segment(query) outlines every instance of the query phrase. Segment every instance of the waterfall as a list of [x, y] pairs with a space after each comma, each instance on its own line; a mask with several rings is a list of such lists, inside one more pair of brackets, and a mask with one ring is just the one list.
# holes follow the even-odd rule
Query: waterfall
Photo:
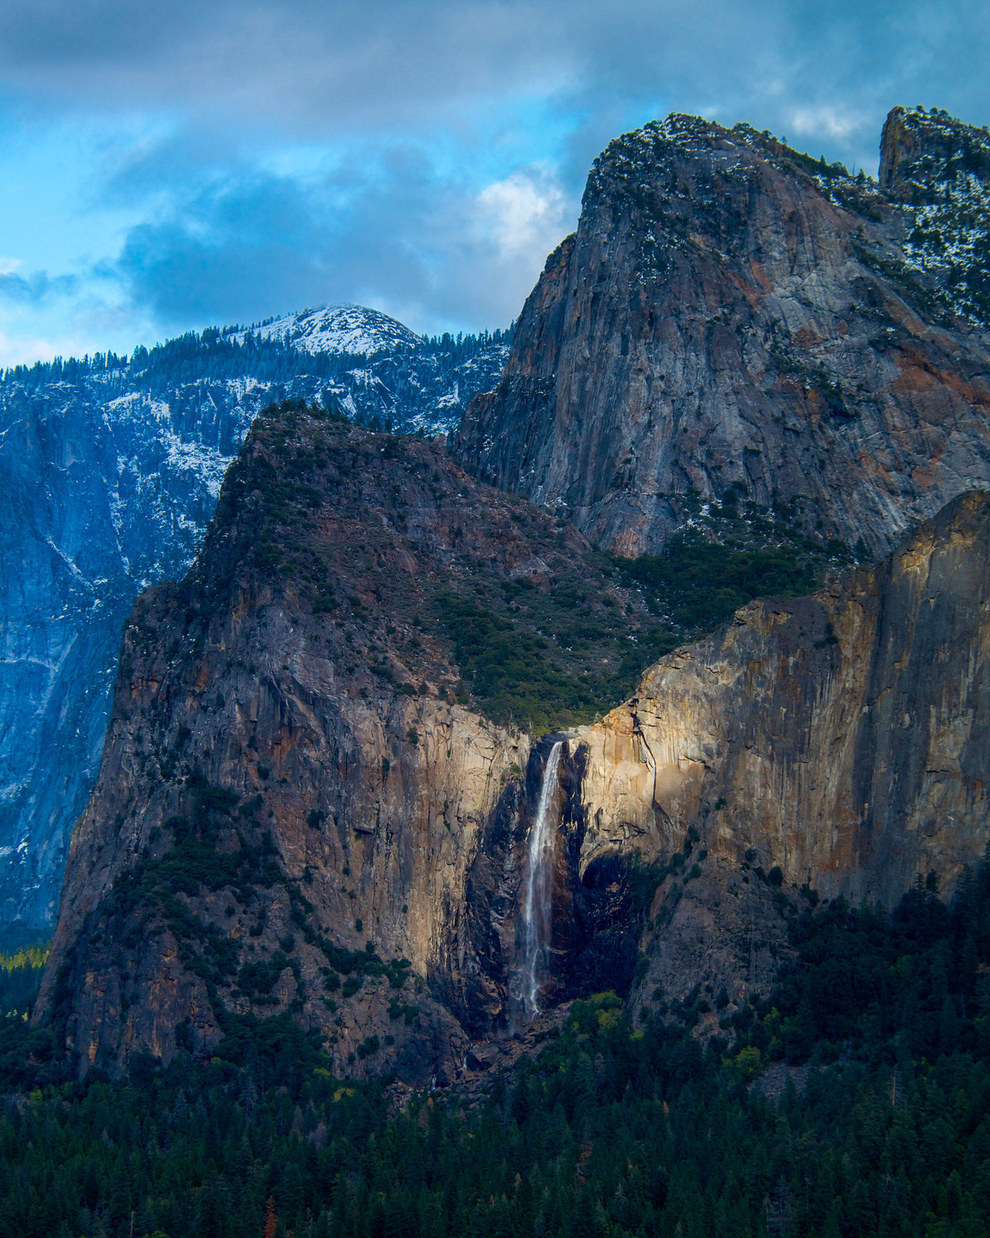
[[525, 887], [522, 911], [522, 944], [519, 972], [519, 995], [526, 1022], [530, 1022], [539, 1012], [538, 998], [540, 990], [547, 978], [547, 956], [550, 944], [553, 870], [553, 833], [550, 819], [558, 781], [557, 776], [563, 741], [556, 741], [547, 758], [536, 814], [531, 827], [528, 844]]

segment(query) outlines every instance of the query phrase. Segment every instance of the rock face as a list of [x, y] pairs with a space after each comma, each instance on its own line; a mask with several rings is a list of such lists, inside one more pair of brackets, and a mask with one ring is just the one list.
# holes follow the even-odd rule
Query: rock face
[[941, 110], [894, 108], [883, 129], [879, 175], [881, 187], [893, 201], [904, 204], [901, 213], [908, 223], [905, 252], [909, 262], [934, 282], [940, 303], [954, 313], [986, 326], [990, 321], [990, 280], [987, 270], [990, 247], [990, 132], [962, 124]]
[[150, 581], [183, 571], [192, 559], [216, 499], [223, 473], [258, 406], [256, 399], [215, 382], [190, 406], [178, 398], [171, 407], [140, 392], [114, 400], [113, 384], [94, 381], [87, 392], [82, 383], [49, 383], [35, 390], [3, 388], [0, 478], [8, 509], [0, 537], [0, 923], [39, 933], [53, 924], [71, 827], [84, 807], [98, 767], [123, 623], [140, 589]]
[[[487, 578], [543, 589], [569, 572], [596, 586], [596, 562], [583, 538], [529, 505], [476, 484], [432, 443], [368, 433], [338, 418], [287, 410], [258, 422], [227, 479], [204, 551], [185, 583], [146, 591], [126, 628], [112, 716], [98, 785], [73, 837], [59, 923], [38, 1016], [58, 1022], [83, 1071], [94, 1063], [113, 1070], [139, 1047], [168, 1058], [179, 1043], [203, 1052], [243, 1027], [243, 1018], [289, 1013], [328, 1041], [344, 1071], [380, 1071], [387, 1061], [404, 1077], [421, 1081], [458, 1067], [467, 1039], [512, 1025], [522, 860], [549, 740], [531, 756], [528, 736], [492, 724], [454, 698], [463, 691], [441, 619], [451, 588], [478, 590]], [[583, 817], [566, 809], [580, 767], [571, 762], [560, 784], [557, 901], [570, 910], [554, 936], [556, 993], [602, 982], [610, 956], [630, 957], [629, 933], [613, 922], [628, 900], [622, 889], [582, 893], [573, 859], [583, 848]]]
[[[636, 1007], [724, 988], [727, 1005], [764, 990], [787, 947], [783, 903], [806, 895], [894, 902], [920, 873], [951, 883], [987, 846], [990, 773], [990, 509], [986, 417], [990, 404], [985, 333], [937, 288], [927, 259], [937, 251], [904, 187], [949, 165], [926, 163], [924, 125], [889, 122], [883, 193], [752, 132], [677, 118], [614, 142], [591, 175], [580, 231], [555, 253], [528, 305], [499, 391], [473, 402], [458, 449], [499, 486], [522, 491], [555, 512], [475, 480], [433, 443], [368, 432], [335, 415], [287, 405], [259, 420], [227, 477], [204, 550], [184, 582], [146, 591], [128, 623], [99, 783], [73, 838], [56, 938], [35, 1017], [56, 1026], [79, 1069], [120, 1070], [134, 1051], [211, 1053], [294, 1019], [329, 1048], [342, 1072], [448, 1079], [524, 1022], [538, 970], [538, 1007], [614, 987]], [[649, 601], [586, 536], [627, 552], [656, 548], [705, 500], [733, 510], [741, 497], [788, 516], [817, 538], [840, 537], [883, 552], [910, 522], [941, 509], [887, 557], [805, 599], [755, 601], [718, 633], [653, 665], [632, 697], [594, 725], [534, 739], [513, 724], [512, 704], [566, 686], [565, 661], [601, 684], [592, 651], [604, 628], [629, 635], [599, 662], [647, 655]], [[548, 627], [555, 592], [574, 613], [566, 632]], [[527, 842], [537, 816], [553, 839], [537, 861]], [[568, 510], [584, 531], [553, 517]]]
[[879, 186], [894, 199], [910, 203], [931, 203], [945, 195], [945, 188], [961, 176], [971, 176], [981, 185], [990, 181], [990, 135], [986, 130], [963, 124], [939, 109], [926, 110], [895, 107], [888, 115], [881, 137], [879, 175]]
[[287, 1015], [320, 1037], [345, 1072], [395, 1071], [409, 1082], [454, 1076], [471, 1054], [483, 1059], [492, 1038], [520, 1027], [528, 843], [552, 743], [561, 740], [559, 773], [547, 809], [553, 840], [543, 881], [551, 904], [539, 1006], [610, 987], [644, 1005], [653, 991], [684, 995], [701, 980], [742, 994], [771, 978], [785, 940], [771, 885], [750, 875], [779, 869], [779, 885], [892, 901], [929, 868], [949, 883], [987, 844], [990, 496], [964, 495], [879, 567], [862, 570], [811, 599], [754, 602], [717, 636], [665, 659], [645, 674], [637, 694], [594, 726], [539, 740], [489, 721], [457, 699], [459, 670], [441, 618], [450, 589], [490, 575], [542, 589], [574, 569], [593, 581], [596, 561], [583, 539], [529, 505], [476, 484], [431, 443], [367, 433], [333, 417], [288, 410], [259, 422], [227, 479], [205, 549], [185, 582], [143, 594], [125, 632], [112, 720], [97, 789], [74, 835], [56, 938], [36, 1017], [56, 1024], [83, 1073], [94, 1064], [116, 1072], [137, 1049], [169, 1058], [180, 1045], [202, 1054], [249, 1034], [255, 1020]]
[[[978, 860], [990, 840], [987, 791], [990, 784], [990, 494], [963, 494], [878, 567], [857, 572], [810, 599], [752, 602], [724, 631], [657, 664], [644, 677], [636, 696], [576, 738], [586, 770], [576, 795], [602, 847], [623, 851], [632, 832], [659, 827], [666, 851], [704, 849], [708, 856], [695, 883], [659, 893], [652, 914], [666, 907], [667, 923], [650, 938], [651, 982], [682, 994], [704, 979], [725, 981], [749, 974], [751, 952], [780, 949], [782, 936], [765, 894], [741, 885], [742, 870], [779, 871], [780, 884], [893, 905], [917, 876], [935, 872], [946, 887]], [[723, 955], [706, 977], [706, 959]], [[764, 980], [773, 974], [771, 961], [763, 960]], [[753, 904], [740, 917], [739, 897]]]
[[[700, 503], [744, 498], [797, 519], [810, 535], [862, 544], [871, 555], [885, 554], [915, 521], [932, 516], [955, 494], [990, 483], [988, 316], [977, 286], [986, 256], [975, 256], [986, 217], [962, 206], [983, 208], [986, 134], [956, 123], [900, 111], [887, 123], [882, 188], [790, 150], [766, 134], [675, 116], [615, 140], [597, 160], [588, 179], [578, 231], [554, 252], [520, 319], [509, 364], [496, 391], [475, 398], [462, 426], [456, 450], [482, 478], [565, 514], [592, 539], [626, 554], [657, 551]], [[967, 163], [922, 155], [935, 145], [965, 137], [973, 154]], [[926, 185], [917, 206], [905, 204], [908, 183]], [[954, 207], [923, 205], [932, 195]]]
[[0, 382], [0, 482], [9, 508], [0, 532], [0, 933], [51, 931], [71, 827], [86, 804], [98, 768], [123, 623], [139, 591], [152, 582], [183, 576], [198, 550], [225, 472], [252, 420], [273, 395], [337, 401], [355, 418], [388, 420], [407, 428], [449, 429], [472, 392], [492, 386], [505, 360], [506, 345], [487, 339], [429, 344], [387, 316], [353, 306], [298, 315], [251, 331], [204, 332], [125, 359], [110, 357], [11, 371]]
[[859, 571], [812, 598], [752, 602], [724, 631], [657, 664], [643, 679], [637, 695], [592, 730], [581, 800], [612, 837], [658, 810], [681, 837], [692, 825], [712, 854], [739, 861], [751, 850], [766, 869], [779, 866], [786, 882], [809, 885], [825, 896], [894, 903], [917, 875], [932, 870], [950, 882], [981, 853], [990, 836], [986, 807], [990, 777], [990, 689], [990, 495], [972, 492], [957, 499], [878, 567]]

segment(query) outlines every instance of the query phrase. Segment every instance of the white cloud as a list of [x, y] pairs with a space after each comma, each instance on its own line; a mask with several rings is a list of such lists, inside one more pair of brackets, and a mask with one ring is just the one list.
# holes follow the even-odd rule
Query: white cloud
[[50, 359], [56, 356], [82, 355], [85, 349], [80, 347], [79, 336], [68, 336], [64, 338], [51, 338], [34, 335], [29, 333], [10, 336], [0, 328], [0, 368], [34, 364], [39, 358]]
[[848, 139], [860, 133], [871, 125], [872, 118], [863, 114], [854, 114], [826, 105], [798, 108], [791, 111], [787, 122], [790, 131], [802, 137], [825, 135], [830, 138], [841, 141]]
[[522, 169], [501, 180], [487, 186], [477, 197], [477, 223], [483, 235], [487, 235], [498, 248], [500, 258], [509, 261], [542, 262], [546, 255], [560, 240], [566, 228], [570, 206], [557, 182], [544, 169]]

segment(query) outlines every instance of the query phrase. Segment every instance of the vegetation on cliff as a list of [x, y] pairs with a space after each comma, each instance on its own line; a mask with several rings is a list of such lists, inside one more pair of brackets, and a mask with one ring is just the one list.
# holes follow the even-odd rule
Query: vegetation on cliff
[[758, 596], [806, 596], [820, 587], [827, 572], [841, 570], [854, 562], [854, 554], [839, 540], [826, 541], [804, 535], [792, 522], [731, 493], [724, 503], [693, 504], [694, 510], [682, 529], [672, 537], [662, 554], [616, 559], [619, 577], [639, 586], [651, 610], [664, 619], [664, 635], [672, 644], [698, 639], [729, 619], [735, 611]]
[[[413, 692], [426, 681], [438, 682], [496, 722], [544, 732], [592, 721], [628, 695], [643, 670], [665, 652], [718, 626], [739, 606], [759, 595], [809, 593], [828, 570], [851, 562], [845, 547], [805, 537], [791, 523], [736, 499], [704, 508], [661, 556], [619, 560], [588, 545], [574, 530], [528, 502], [478, 485], [457, 468], [436, 443], [360, 430], [328, 412], [289, 400], [266, 410], [254, 429], [248, 458], [234, 465], [219, 510], [239, 530], [235, 553], [279, 579], [281, 589], [307, 599], [313, 613], [350, 634], [345, 664], [356, 668], [363, 657], [379, 680]], [[395, 570], [398, 555], [417, 562], [416, 574]]]
[[[479, 486], [456, 467], [436, 443], [360, 430], [331, 413], [290, 401], [267, 410], [253, 431], [247, 456], [232, 468], [218, 513], [237, 530], [223, 580], [245, 560], [347, 637], [342, 664], [356, 671], [363, 661], [381, 682], [413, 693], [428, 681], [472, 704], [494, 721], [544, 731], [589, 721], [624, 699], [645, 667], [677, 644], [711, 629], [759, 592], [805, 592], [819, 582], [825, 568], [843, 560], [836, 550], [802, 537], [784, 522], [733, 504], [709, 513], [660, 559], [617, 560], [592, 548], [575, 531], [532, 504]], [[398, 560], [415, 562], [417, 571], [396, 570]]]

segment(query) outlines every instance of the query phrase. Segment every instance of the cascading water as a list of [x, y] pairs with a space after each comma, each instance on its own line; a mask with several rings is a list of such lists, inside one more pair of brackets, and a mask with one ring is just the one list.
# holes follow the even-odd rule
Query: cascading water
[[526, 1023], [530, 1022], [539, 1013], [538, 996], [547, 978], [547, 957], [550, 944], [553, 866], [553, 832], [551, 820], [558, 781], [557, 777], [563, 741], [556, 741], [547, 758], [536, 814], [531, 827], [528, 844], [526, 876], [522, 912], [522, 938], [518, 978], [519, 986], [518, 993]]

